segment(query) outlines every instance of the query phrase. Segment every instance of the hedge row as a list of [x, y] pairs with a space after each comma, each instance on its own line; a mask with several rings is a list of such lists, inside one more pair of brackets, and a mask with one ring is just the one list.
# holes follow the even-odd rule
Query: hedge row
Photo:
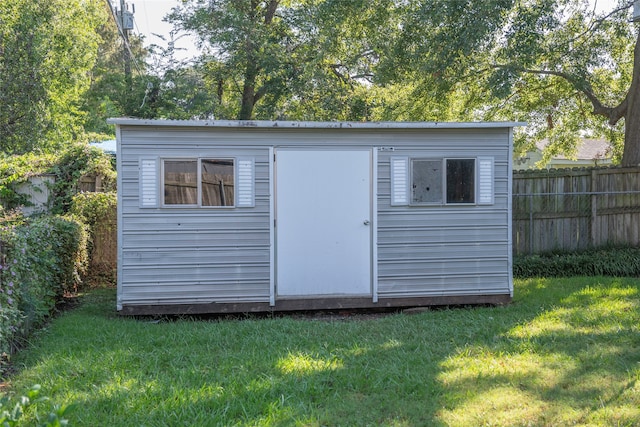
[[589, 276], [640, 277], [640, 248], [617, 248], [603, 248], [571, 253], [551, 253], [539, 255], [531, 255], [515, 257], [513, 267], [513, 275], [520, 278], [537, 277], [556, 277]]
[[28, 221], [18, 219], [17, 224], [0, 224], [0, 306], [0, 361], [6, 359], [19, 339], [26, 336], [43, 322], [53, 311], [56, 305], [66, 293], [77, 289], [87, 265], [87, 235], [86, 226], [80, 221], [70, 216], [44, 216]]

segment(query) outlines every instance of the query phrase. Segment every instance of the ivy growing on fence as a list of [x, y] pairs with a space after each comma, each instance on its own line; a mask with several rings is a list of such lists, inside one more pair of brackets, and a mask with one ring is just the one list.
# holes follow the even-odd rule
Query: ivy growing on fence
[[0, 154], [0, 216], [3, 211], [8, 211], [20, 205], [25, 203], [25, 198], [16, 192], [19, 184], [27, 182], [30, 177], [42, 174], [51, 174], [55, 176], [55, 182], [51, 188], [53, 196], [51, 207], [51, 212], [55, 214], [62, 214], [67, 212], [71, 205], [73, 196], [77, 193], [78, 180], [83, 176], [92, 174], [101, 175], [103, 187], [108, 190], [115, 190], [116, 173], [111, 162], [111, 157], [100, 150], [85, 143], [75, 143], [59, 153], [55, 154], [42, 154], [6, 155]]

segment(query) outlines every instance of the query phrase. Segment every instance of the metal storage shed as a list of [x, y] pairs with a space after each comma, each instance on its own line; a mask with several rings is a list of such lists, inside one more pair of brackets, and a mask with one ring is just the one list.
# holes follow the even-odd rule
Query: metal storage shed
[[117, 118], [109, 121], [116, 125], [118, 158], [118, 276], [117, 309], [125, 314], [213, 313], [509, 302], [512, 296], [511, 186], [512, 128], [522, 123], [398, 123], [223, 121], [182, 121]]

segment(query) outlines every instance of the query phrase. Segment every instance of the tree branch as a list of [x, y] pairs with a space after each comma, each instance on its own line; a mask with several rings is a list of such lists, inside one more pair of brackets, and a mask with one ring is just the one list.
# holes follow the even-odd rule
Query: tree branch
[[596, 30], [603, 24], [605, 20], [618, 13], [627, 9], [633, 5], [635, 1], [629, 1], [625, 4], [615, 9], [606, 15], [598, 19], [593, 20], [589, 25], [587, 29], [580, 34], [569, 40], [566, 44], [569, 45], [575, 42], [587, 34]]
[[263, 84], [256, 92], [254, 96], [254, 104], [258, 102], [261, 98], [265, 96], [267, 92], [267, 88], [265, 84]]
[[567, 81], [577, 90], [586, 96], [592, 104], [593, 108], [592, 114], [599, 115], [606, 117], [610, 125], [615, 125], [626, 113], [628, 104], [627, 97], [616, 107], [608, 107], [603, 104], [594, 93], [591, 85], [588, 81], [578, 78], [571, 74], [560, 71], [548, 70], [530, 69], [523, 67], [508, 65], [494, 65], [493, 68], [499, 69], [510, 68], [518, 72], [523, 73], [543, 75], [549, 75], [559, 77]]
[[363, 74], [350, 75], [349, 78], [352, 79], [359, 79], [363, 78], [368, 79], [372, 79], [376, 76], [372, 73], [361, 73]]
[[340, 68], [343, 68], [344, 66], [340, 64], [328, 64], [329, 69], [332, 71], [335, 76], [345, 83], [348, 83], [349, 77], [337, 70]]
[[270, 0], [267, 5], [267, 9], [265, 13], [264, 21], [266, 25], [270, 25], [275, 15], [278, 5], [279, 7], [280, 0]]

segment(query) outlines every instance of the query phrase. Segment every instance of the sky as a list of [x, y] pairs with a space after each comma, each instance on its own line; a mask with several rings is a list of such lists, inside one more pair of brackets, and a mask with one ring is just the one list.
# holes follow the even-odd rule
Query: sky
[[[160, 34], [169, 39], [169, 33], [172, 29], [172, 25], [163, 21], [163, 18], [170, 12], [172, 8], [180, 3], [180, 0], [131, 0], [127, 3], [135, 5], [135, 12], [134, 16], [135, 28], [133, 32], [145, 36], [145, 45], [153, 44], [166, 45], [161, 39], [153, 34]], [[183, 37], [176, 42], [176, 47], [180, 49], [177, 56], [182, 59], [186, 59], [192, 57], [197, 56], [198, 52], [193, 43], [193, 39]], [[596, 6], [599, 11], [604, 10], [611, 10], [618, 0], [589, 0]]]
[[[135, 7], [134, 20], [134, 28], [133, 33], [145, 36], [145, 46], [152, 44], [166, 46], [165, 42], [154, 34], [159, 34], [169, 40], [169, 33], [173, 28], [172, 24], [163, 21], [164, 17], [169, 13], [174, 6], [180, 4], [180, 0], [131, 0], [127, 2], [130, 11], [132, 3]], [[195, 47], [192, 39], [184, 37], [176, 41], [175, 45], [179, 50], [177, 56], [183, 59], [193, 57], [198, 55], [198, 51]], [[117, 6], [119, 9], [119, 0], [116, 0]], [[111, 0], [113, 4], [115, 0]]]

